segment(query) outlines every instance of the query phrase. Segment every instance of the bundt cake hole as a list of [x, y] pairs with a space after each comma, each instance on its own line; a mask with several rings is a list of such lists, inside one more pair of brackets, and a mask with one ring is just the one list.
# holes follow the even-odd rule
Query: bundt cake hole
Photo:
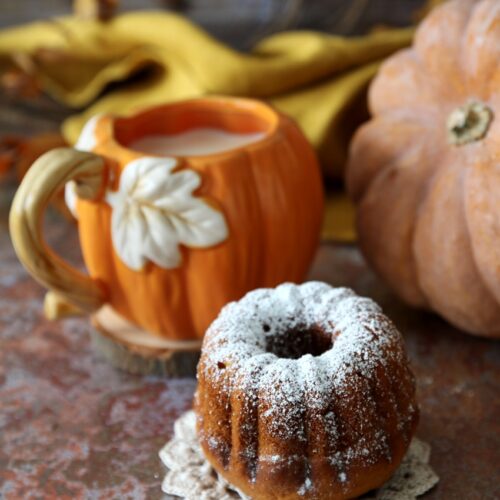
[[[333, 344], [332, 336], [318, 327], [298, 328], [285, 330], [280, 332], [275, 332], [271, 335], [266, 335], [266, 351], [275, 355], [280, 358], [291, 359], [298, 359], [307, 354], [314, 356], [319, 356], [330, 349]], [[266, 326], [270, 330], [269, 326], [264, 324], [263, 329], [266, 333]]]

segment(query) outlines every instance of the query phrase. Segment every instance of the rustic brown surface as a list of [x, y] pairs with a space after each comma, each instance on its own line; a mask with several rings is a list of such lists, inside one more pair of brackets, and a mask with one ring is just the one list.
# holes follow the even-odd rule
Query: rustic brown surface
[[[5, 204], [8, 190], [5, 184], [2, 188], [3, 202], [0, 224], [0, 497], [8, 499], [29, 498], [162, 498], [160, 486], [163, 469], [156, 453], [170, 436], [174, 420], [190, 406], [195, 384], [193, 379], [170, 380], [152, 377], [142, 378], [117, 372], [92, 351], [89, 340], [89, 324], [84, 318], [51, 323], [42, 318], [42, 289], [28, 277], [14, 256], [7, 233]], [[395, 321], [404, 334], [417, 377], [422, 415], [418, 435], [432, 445], [432, 464], [441, 478], [440, 485], [427, 497], [435, 499], [499, 499], [500, 439], [498, 393], [500, 382], [500, 343], [466, 336], [433, 316], [405, 308], [370, 272], [355, 247], [325, 244], [320, 247], [310, 278], [352, 287], [359, 293], [373, 297]], [[78, 256], [76, 235], [73, 228], [53, 221], [49, 226], [51, 239], [62, 253], [73, 260]]]
[[[174, 420], [190, 406], [195, 384], [193, 379], [170, 380], [152, 377], [136, 377], [116, 371], [91, 350], [88, 324], [85, 319], [72, 319], [57, 323], [47, 322], [42, 316], [43, 290], [28, 277], [14, 256], [7, 231], [7, 214], [14, 187], [13, 181], [0, 179], [0, 499], [61, 498], [115, 498], [154, 499], [165, 498], [160, 491], [163, 468], [156, 453], [171, 434]], [[404, 334], [418, 380], [421, 416], [418, 435], [432, 445], [432, 464], [442, 480], [425, 499], [500, 499], [500, 408], [498, 397], [500, 382], [500, 343], [471, 337], [459, 332], [435, 317], [404, 307], [369, 271], [355, 247], [325, 244], [320, 247], [310, 278], [352, 287], [359, 293], [373, 297], [395, 321]], [[68, 112], [47, 99], [30, 103], [12, 100], [0, 95], [0, 136], [13, 132], [29, 135], [35, 132], [55, 130], [58, 123]], [[78, 262], [79, 254], [75, 229], [53, 217], [48, 224], [49, 241], [67, 258]], [[41, 1], [0, 0], [0, 24], [6, 25], [39, 15]], [[319, 15], [328, 11], [328, 2], [314, 1], [291, 25], [330, 29], [336, 16]], [[398, 1], [371, 1], [374, 21], [402, 19], [401, 14], [422, 3], [418, 0]], [[69, 8], [70, 0], [44, 0], [48, 15]], [[233, 35], [208, 15], [207, 26], [212, 22], [216, 33], [224, 31], [230, 41]], [[375, 6], [390, 4], [395, 7], [383, 17]]]

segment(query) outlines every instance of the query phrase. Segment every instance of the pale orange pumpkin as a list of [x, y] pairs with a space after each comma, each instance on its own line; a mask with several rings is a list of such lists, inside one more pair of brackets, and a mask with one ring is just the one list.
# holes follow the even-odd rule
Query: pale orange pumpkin
[[360, 244], [366, 258], [380, 276], [409, 304], [434, 310], [459, 328], [478, 335], [500, 337], [500, 2], [496, 0], [454, 0], [433, 10], [417, 30], [413, 47], [399, 52], [383, 64], [369, 91], [369, 103], [373, 119], [358, 130], [352, 143], [347, 171], [348, 189], [357, 206], [357, 222]]

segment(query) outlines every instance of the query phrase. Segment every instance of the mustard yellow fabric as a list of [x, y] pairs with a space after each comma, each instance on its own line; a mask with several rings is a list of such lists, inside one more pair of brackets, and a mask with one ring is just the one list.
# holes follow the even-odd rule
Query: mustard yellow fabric
[[[222, 44], [184, 18], [170, 13], [150, 12], [135, 12], [122, 15], [106, 23], [77, 19], [72, 17], [37, 23], [0, 31], [0, 72], [13, 65], [20, 54], [32, 54], [36, 73], [45, 91], [68, 106], [84, 109], [64, 122], [63, 133], [70, 142], [75, 141], [85, 121], [95, 113], [106, 112], [129, 114], [141, 107], [209, 94], [247, 96], [265, 99], [296, 120], [318, 152], [326, 177], [341, 177], [349, 138], [356, 125], [366, 117], [365, 90], [382, 60], [411, 41], [413, 29], [384, 30], [363, 37], [347, 38], [314, 32], [285, 32], [271, 36], [261, 42], [249, 53], [240, 53]], [[336, 202], [326, 218], [326, 238], [349, 239], [353, 238], [350, 209], [348, 202]]]

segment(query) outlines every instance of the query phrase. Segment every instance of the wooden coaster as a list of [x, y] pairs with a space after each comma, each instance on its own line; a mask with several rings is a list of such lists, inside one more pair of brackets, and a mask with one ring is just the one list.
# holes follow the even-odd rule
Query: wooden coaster
[[122, 317], [109, 306], [103, 306], [91, 319], [94, 329], [91, 333], [92, 345], [115, 367], [133, 374], [151, 374], [175, 377], [195, 376], [201, 345], [201, 340], [187, 341], [174, 341], [155, 336], [149, 332], [142, 330]]

